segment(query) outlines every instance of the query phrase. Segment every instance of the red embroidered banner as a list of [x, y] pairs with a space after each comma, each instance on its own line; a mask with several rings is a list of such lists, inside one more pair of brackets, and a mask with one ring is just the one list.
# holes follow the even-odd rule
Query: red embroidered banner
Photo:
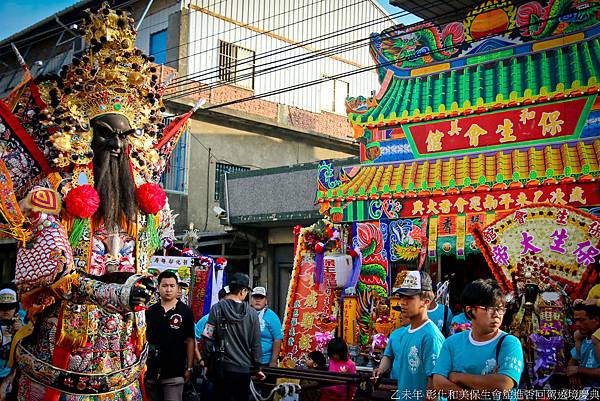
[[495, 221], [488, 225], [474, 227], [473, 234], [496, 278], [505, 291], [514, 291], [515, 282], [522, 292], [526, 283], [538, 284], [540, 291], [555, 291], [564, 290], [574, 298], [581, 298], [587, 293], [597, 274], [594, 267], [600, 255], [600, 219], [593, 215], [574, 208], [543, 204], [538, 204], [516, 210], [511, 214]]
[[[483, 215], [488, 211], [494, 211], [501, 212], [511, 210], [529, 205], [533, 203], [550, 203], [558, 205], [568, 205], [576, 207], [582, 207], [600, 205], [600, 193], [597, 189], [597, 183], [586, 183], [555, 185], [541, 186], [508, 190], [489, 191], [489, 192], [422, 198], [412, 198], [401, 200], [402, 209], [399, 213], [400, 217], [413, 217], [427, 215], [450, 215], [462, 213], [479, 213]], [[468, 226], [472, 225], [467, 221]]]
[[423, 156], [452, 154], [458, 151], [465, 152], [480, 152], [486, 148], [493, 149], [512, 147], [517, 143], [533, 144], [553, 141], [553, 138], [570, 139], [578, 138], [582, 130], [596, 95], [557, 102], [547, 103], [537, 105], [533, 104], [522, 107], [436, 121], [408, 124], [403, 127], [406, 136], [412, 148], [415, 157]]
[[[396, 219], [438, 215], [443, 216], [462, 214], [481, 214], [480, 221], [484, 217], [486, 212], [505, 213], [514, 209], [527, 206], [533, 203], [549, 203], [559, 205], [567, 205], [580, 208], [600, 205], [600, 193], [596, 182], [586, 182], [554, 185], [542, 185], [533, 187], [503, 190], [494, 190], [483, 192], [464, 193], [459, 195], [448, 195], [414, 198], [356, 201], [348, 203], [344, 209], [344, 221], [375, 221], [383, 218]], [[455, 231], [454, 222], [441, 219], [440, 235], [454, 235]], [[467, 222], [467, 229], [472, 225], [470, 218]]]
[[330, 287], [335, 284], [335, 268], [331, 260], [325, 259], [325, 279], [322, 285], [315, 283], [314, 274], [314, 257], [309, 254], [305, 254], [298, 259], [299, 263], [294, 268], [288, 301], [284, 326], [284, 337], [281, 351], [287, 364], [293, 361], [296, 365], [302, 360], [302, 356], [316, 349], [317, 345], [316, 337], [322, 333], [327, 332], [335, 328], [336, 323], [327, 323], [323, 321], [323, 315], [331, 315], [335, 297], [334, 291]]

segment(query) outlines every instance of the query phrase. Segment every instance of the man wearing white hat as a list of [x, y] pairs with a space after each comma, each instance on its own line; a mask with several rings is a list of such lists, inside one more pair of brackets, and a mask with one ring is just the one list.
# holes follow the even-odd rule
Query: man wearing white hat
[[276, 313], [269, 309], [267, 305], [266, 288], [260, 286], [254, 288], [251, 295], [251, 305], [258, 313], [261, 331], [261, 343], [262, 351], [261, 364], [266, 366], [277, 367], [277, 360], [283, 339], [282, 326], [281, 322]]
[[13, 377], [11, 373], [11, 369], [8, 365], [10, 351], [14, 334], [23, 326], [22, 321], [18, 314], [19, 309], [19, 305], [16, 292], [9, 288], [5, 288], [0, 291], [0, 380], [2, 383], [0, 386], [0, 399], [4, 399], [11, 388], [11, 384]]

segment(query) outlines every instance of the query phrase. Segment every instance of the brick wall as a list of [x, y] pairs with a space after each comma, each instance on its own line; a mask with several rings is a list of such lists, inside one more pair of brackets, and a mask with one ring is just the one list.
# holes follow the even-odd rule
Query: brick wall
[[298, 127], [303, 129], [325, 134], [345, 139], [352, 138], [352, 131], [347, 120], [346, 116], [343, 116], [328, 112], [316, 113], [297, 108], [289, 107], [289, 119], [290, 125]]
[[[256, 99], [234, 104], [226, 107], [273, 120], [274, 122], [285, 123], [292, 127], [324, 134], [344, 139], [352, 138], [352, 131], [347, 120], [346, 116], [326, 112], [316, 113], [293, 107], [283, 107], [283, 117], [277, 103], [261, 99]], [[171, 93], [193, 91], [195, 92], [183, 98], [197, 100], [204, 97], [209, 104], [219, 104], [251, 96], [255, 92], [231, 85], [219, 86], [211, 89], [208, 85], [197, 82], [188, 82], [184, 85], [174, 88], [170, 88], [166, 91], [165, 96]], [[162, 65], [161, 74], [161, 80], [166, 78], [169, 74], [176, 70]]]

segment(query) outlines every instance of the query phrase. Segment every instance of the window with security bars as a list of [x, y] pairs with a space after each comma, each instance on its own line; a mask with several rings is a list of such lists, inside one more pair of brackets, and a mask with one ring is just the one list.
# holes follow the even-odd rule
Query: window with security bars
[[[170, 157], [167, 161], [165, 170], [162, 175], [161, 182], [165, 190], [168, 192], [187, 194], [188, 185], [187, 178], [188, 148], [188, 141], [189, 133], [187, 129], [181, 136]], [[174, 117], [167, 117], [164, 122], [167, 126]]]
[[214, 200], [219, 201], [220, 199], [225, 173], [232, 173], [246, 171], [250, 170], [250, 168], [230, 164], [222, 163], [216, 163], [215, 179], [215, 183]]
[[255, 61], [255, 52], [251, 50], [226, 42], [219, 40], [219, 80], [223, 82], [229, 82], [244, 88], [254, 90]]

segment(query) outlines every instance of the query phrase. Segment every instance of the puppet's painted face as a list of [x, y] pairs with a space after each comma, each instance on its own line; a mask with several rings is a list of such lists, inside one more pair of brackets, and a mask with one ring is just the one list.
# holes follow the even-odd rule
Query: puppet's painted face
[[118, 114], [106, 114], [92, 120], [93, 135], [92, 146], [94, 154], [93, 162], [95, 185], [100, 197], [100, 212], [109, 231], [118, 227], [122, 216], [130, 221], [134, 219], [136, 210], [135, 195], [135, 186], [130, 167], [128, 153], [129, 142], [128, 137], [134, 132], [125, 116]]
[[95, 154], [100, 153], [109, 152], [111, 157], [119, 157], [127, 146], [128, 136], [134, 132], [125, 116], [118, 114], [107, 114], [97, 118], [92, 121], [93, 132], [94, 134], [92, 143], [92, 147]]

